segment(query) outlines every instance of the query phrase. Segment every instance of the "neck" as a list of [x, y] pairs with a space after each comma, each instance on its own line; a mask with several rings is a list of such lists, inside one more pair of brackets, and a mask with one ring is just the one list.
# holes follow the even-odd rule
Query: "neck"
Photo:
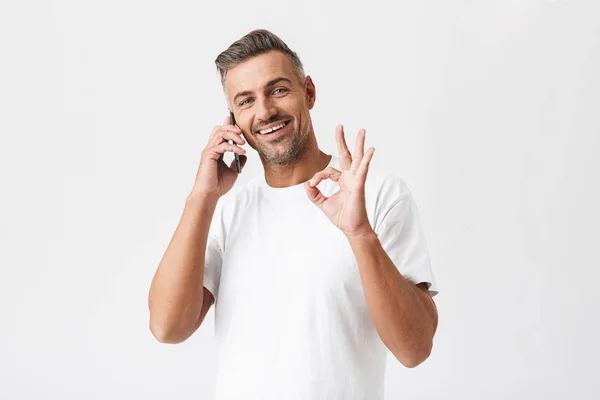
[[326, 168], [330, 161], [332, 156], [325, 153], [318, 148], [315, 141], [314, 146], [310, 149], [304, 152], [294, 163], [285, 165], [278, 164], [274, 165], [265, 165], [265, 178], [269, 186], [276, 188], [283, 188], [300, 184], [309, 180], [318, 172]]

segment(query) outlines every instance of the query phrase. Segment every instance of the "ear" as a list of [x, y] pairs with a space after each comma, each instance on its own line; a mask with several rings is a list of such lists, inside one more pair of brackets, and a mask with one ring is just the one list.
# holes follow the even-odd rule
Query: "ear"
[[307, 74], [305, 81], [305, 91], [307, 96], [308, 104], [308, 109], [311, 110], [314, 106], [316, 99], [316, 89], [311, 77]]

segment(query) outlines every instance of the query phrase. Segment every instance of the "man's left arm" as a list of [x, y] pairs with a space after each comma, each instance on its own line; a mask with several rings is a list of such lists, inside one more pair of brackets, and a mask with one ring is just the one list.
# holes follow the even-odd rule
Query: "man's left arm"
[[[373, 146], [364, 152], [365, 130], [360, 129], [356, 139], [356, 150], [354, 156], [349, 152], [345, 139], [343, 125], [336, 126], [336, 139], [340, 156], [340, 170], [330, 166], [316, 173], [311, 180], [304, 183], [308, 198], [325, 213], [329, 220], [346, 235], [356, 258], [370, 316], [382, 341], [402, 364], [412, 368], [423, 362], [431, 352], [434, 334], [437, 328], [437, 311], [433, 300], [423, 289], [412, 284], [402, 276], [384, 249], [368, 218], [365, 190], [368, 168], [375, 150]], [[406, 201], [398, 202], [398, 207], [392, 206], [388, 211], [394, 210], [393, 216], [388, 213], [381, 224], [379, 230], [384, 241], [391, 250], [409, 256], [416, 254], [423, 255], [426, 248], [416, 246], [413, 241], [406, 247], [404, 238], [418, 236], [418, 244], [424, 244], [418, 221], [418, 212], [407, 187], [402, 191], [398, 184], [403, 183], [395, 179], [388, 195], [390, 199], [403, 198], [403, 192]], [[324, 196], [317, 186], [325, 178], [338, 183], [340, 190], [329, 197]], [[432, 274], [428, 273], [429, 279], [433, 280]]]
[[375, 232], [371, 231], [355, 237], [347, 237], [356, 259], [369, 313], [382, 341], [386, 346], [405, 367], [414, 368], [428, 358], [432, 350], [433, 338], [437, 328], [438, 320], [437, 309], [433, 300], [427, 291], [425, 283], [414, 285], [403, 277], [383, 248]]

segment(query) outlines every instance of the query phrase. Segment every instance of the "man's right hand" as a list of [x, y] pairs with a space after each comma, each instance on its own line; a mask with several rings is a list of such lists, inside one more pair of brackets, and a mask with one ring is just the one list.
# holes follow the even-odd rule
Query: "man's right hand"
[[[238, 146], [246, 143], [244, 139], [241, 137], [242, 131], [231, 123], [229, 115], [227, 116], [223, 126], [215, 126], [207, 145], [203, 150], [192, 193], [202, 196], [209, 196], [218, 199], [229, 191], [233, 186], [238, 177], [235, 158], [228, 167], [223, 159], [224, 153], [228, 151], [236, 153], [240, 155], [240, 162], [242, 169], [247, 161], [246, 150]], [[228, 140], [234, 140], [233, 144], [229, 143]]]

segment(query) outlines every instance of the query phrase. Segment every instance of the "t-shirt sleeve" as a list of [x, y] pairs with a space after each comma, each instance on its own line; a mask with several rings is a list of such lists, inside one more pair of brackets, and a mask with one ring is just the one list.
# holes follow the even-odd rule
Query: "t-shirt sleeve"
[[403, 277], [414, 284], [426, 283], [429, 293], [432, 297], [438, 294], [438, 289], [430, 263], [430, 259], [425, 241], [425, 237], [416, 203], [407, 185], [398, 178], [394, 181], [389, 189], [382, 191], [381, 195], [387, 198], [379, 200], [382, 207], [380, 220], [375, 229], [382, 246]]
[[217, 301], [223, 260], [223, 226], [222, 219], [223, 199], [220, 199], [212, 219], [210, 227], [206, 246], [204, 272], [204, 287], [211, 292], [216, 302]]
[[218, 293], [222, 263], [222, 252], [218, 240], [209, 234], [207, 244], [205, 256], [204, 277], [204, 287], [211, 292], [216, 301]]

